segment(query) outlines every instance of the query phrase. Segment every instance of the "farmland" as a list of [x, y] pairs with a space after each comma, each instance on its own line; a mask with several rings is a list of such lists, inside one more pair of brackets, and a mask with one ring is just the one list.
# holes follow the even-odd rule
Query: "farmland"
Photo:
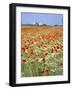
[[42, 26], [44, 27], [34, 26], [22, 26], [21, 29], [21, 76], [24, 77], [31, 77], [44, 76], [48, 76], [63, 75], [63, 26], [44, 26], [46, 27]]

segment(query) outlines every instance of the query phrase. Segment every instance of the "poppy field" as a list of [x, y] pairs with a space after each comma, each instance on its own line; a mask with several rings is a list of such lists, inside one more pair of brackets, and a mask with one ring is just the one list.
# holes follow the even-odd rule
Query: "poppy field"
[[22, 26], [21, 29], [21, 77], [31, 77], [44, 76], [48, 76], [63, 75], [63, 26], [41, 26], [43, 27], [39, 26]]

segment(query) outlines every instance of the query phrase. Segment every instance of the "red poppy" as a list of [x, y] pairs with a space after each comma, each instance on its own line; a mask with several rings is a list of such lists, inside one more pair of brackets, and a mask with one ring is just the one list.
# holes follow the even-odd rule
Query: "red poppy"
[[43, 58], [43, 62], [45, 62], [45, 58]]
[[26, 61], [26, 59], [24, 59], [21, 61], [25, 63]]
[[44, 72], [48, 73], [50, 71], [47, 70]]
[[28, 49], [28, 47], [25, 48]]
[[40, 72], [43, 74], [44, 72], [44, 70]]
[[26, 50], [26, 48], [20, 48], [25, 52]]
[[34, 53], [32, 49], [30, 52], [31, 55], [34, 55]]
[[47, 56], [48, 54], [46, 51], [45, 55]]
[[31, 64], [34, 64], [34, 61], [32, 61]]
[[57, 49], [59, 49], [59, 46], [57, 44]]

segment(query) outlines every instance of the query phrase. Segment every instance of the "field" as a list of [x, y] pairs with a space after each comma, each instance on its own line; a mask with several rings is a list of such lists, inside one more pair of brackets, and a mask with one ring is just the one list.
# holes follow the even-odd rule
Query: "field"
[[43, 27], [35, 26], [22, 26], [21, 29], [21, 77], [29, 77], [44, 76], [48, 76], [63, 75], [63, 26], [47, 26]]

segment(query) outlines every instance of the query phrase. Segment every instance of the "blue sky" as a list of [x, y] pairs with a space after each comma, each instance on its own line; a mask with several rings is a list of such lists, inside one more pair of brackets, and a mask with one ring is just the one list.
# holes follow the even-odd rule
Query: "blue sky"
[[43, 24], [52, 25], [62, 25], [63, 23], [63, 14], [58, 14], [44, 13], [31, 13], [25, 12], [21, 12], [21, 24], [33, 24], [35, 22], [39, 22]]

